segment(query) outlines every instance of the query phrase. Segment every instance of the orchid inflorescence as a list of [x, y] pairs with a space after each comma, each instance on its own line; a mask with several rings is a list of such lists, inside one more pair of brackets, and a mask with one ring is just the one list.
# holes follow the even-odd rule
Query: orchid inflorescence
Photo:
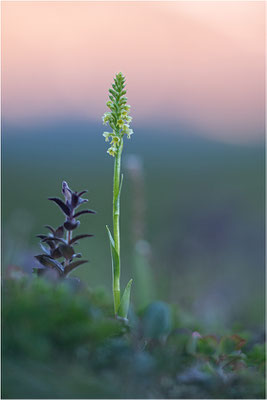
[[106, 104], [111, 111], [104, 114], [102, 118], [103, 120], [103, 124], [105, 125], [109, 124], [113, 132], [104, 132], [103, 135], [106, 141], [110, 143], [110, 146], [107, 152], [114, 157], [118, 152], [119, 147], [122, 145], [122, 139], [125, 134], [129, 140], [134, 131], [130, 128], [130, 124], [133, 118], [129, 115], [130, 109], [130, 105], [126, 104], [127, 102], [127, 97], [125, 97], [126, 92], [125, 87], [125, 78], [121, 72], [116, 75], [114, 82], [111, 89], [109, 89], [109, 100]]
[[72, 237], [72, 232], [80, 225], [80, 221], [76, 218], [84, 214], [95, 214], [95, 211], [87, 209], [82, 210], [78, 212], [74, 211], [81, 205], [89, 200], [80, 197], [88, 191], [73, 192], [65, 181], [62, 182], [62, 192], [65, 198], [65, 202], [59, 198], [53, 197], [48, 199], [52, 201], [58, 205], [65, 216], [65, 222], [56, 229], [49, 225], [44, 226], [51, 232], [45, 235], [37, 235], [41, 240], [40, 246], [45, 253], [35, 256], [35, 257], [42, 266], [42, 267], [37, 270], [39, 276], [48, 270], [54, 270], [58, 273], [59, 277], [66, 277], [72, 271], [81, 265], [87, 262], [87, 260], [74, 260], [82, 257], [81, 253], [76, 253], [73, 246], [81, 239], [94, 236], [90, 234], [82, 234]]
[[112, 264], [113, 293], [114, 311], [116, 317], [120, 318], [127, 319], [128, 312], [129, 308], [132, 279], [130, 279], [121, 296], [120, 282], [121, 268], [120, 245], [120, 200], [123, 178], [121, 171], [121, 161], [123, 146], [123, 138], [125, 134], [129, 139], [134, 131], [129, 127], [133, 117], [129, 116], [130, 106], [126, 104], [127, 100], [125, 86], [125, 78], [121, 72], [115, 75], [111, 90], [109, 88], [109, 100], [107, 104], [111, 111], [104, 114], [103, 119], [103, 124], [109, 124], [113, 131], [104, 133], [103, 135], [108, 143], [111, 138], [110, 147], [107, 152], [114, 157], [113, 193], [113, 236], [108, 227], [107, 228], [110, 243]]

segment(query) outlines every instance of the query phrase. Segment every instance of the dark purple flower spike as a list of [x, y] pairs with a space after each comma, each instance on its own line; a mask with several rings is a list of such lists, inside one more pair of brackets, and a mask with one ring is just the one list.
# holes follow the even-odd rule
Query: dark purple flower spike
[[47, 235], [37, 235], [41, 240], [40, 246], [45, 253], [35, 256], [35, 257], [42, 266], [37, 271], [38, 275], [40, 275], [48, 269], [52, 269], [58, 272], [60, 277], [66, 277], [68, 274], [79, 266], [87, 262], [87, 260], [74, 260], [82, 257], [81, 253], [76, 253], [73, 247], [80, 239], [94, 236], [90, 234], [82, 234], [72, 237], [73, 230], [77, 228], [81, 223], [76, 218], [84, 214], [95, 214], [95, 211], [87, 209], [76, 212], [75, 210], [82, 204], [89, 200], [80, 197], [88, 191], [74, 192], [68, 186], [67, 182], [63, 181], [62, 186], [62, 192], [65, 198], [65, 202], [61, 199], [56, 197], [48, 198], [57, 204], [65, 216], [65, 222], [56, 229], [55, 229], [49, 225], [44, 226], [50, 231]]

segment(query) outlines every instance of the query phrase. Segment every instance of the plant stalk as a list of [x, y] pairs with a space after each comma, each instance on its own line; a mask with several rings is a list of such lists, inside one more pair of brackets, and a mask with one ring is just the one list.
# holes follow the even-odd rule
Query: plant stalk
[[69, 245], [72, 238], [72, 231], [68, 231], [67, 234], [67, 241]]
[[118, 262], [114, 263], [113, 278], [113, 287], [114, 309], [115, 315], [117, 315], [120, 303], [120, 220], [120, 196], [121, 174], [121, 157], [123, 145], [123, 141], [121, 138], [121, 143], [115, 156], [114, 167], [113, 192], [113, 233], [115, 249], [118, 255]]
[[[70, 245], [70, 242], [72, 238], [72, 231], [67, 231], [67, 235], [66, 236], [68, 245]], [[68, 258], [65, 263], [65, 267], [70, 264], [70, 260]]]

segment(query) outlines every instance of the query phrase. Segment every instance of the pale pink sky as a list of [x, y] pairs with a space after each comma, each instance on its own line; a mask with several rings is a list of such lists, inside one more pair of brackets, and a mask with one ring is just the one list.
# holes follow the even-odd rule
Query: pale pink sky
[[220, 140], [241, 142], [256, 141], [262, 137], [264, 128], [264, 1], [239, 2], [195, 2], [191, 1], [161, 2], [4, 2], [2, 4], [2, 107], [4, 119], [8, 122], [23, 124], [56, 117], [72, 117], [93, 120], [99, 119], [105, 110], [108, 89], [114, 74], [121, 71], [127, 76], [129, 102], [132, 106], [136, 124], [152, 125], [159, 121], [177, 123], [177, 132], [181, 122], [206, 135]]

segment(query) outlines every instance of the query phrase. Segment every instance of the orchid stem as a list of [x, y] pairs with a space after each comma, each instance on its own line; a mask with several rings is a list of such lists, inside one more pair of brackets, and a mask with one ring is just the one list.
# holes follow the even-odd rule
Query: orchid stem
[[114, 166], [113, 192], [113, 235], [114, 239], [115, 249], [118, 255], [118, 263], [114, 264], [113, 277], [113, 287], [114, 309], [115, 315], [117, 315], [120, 302], [120, 220], [120, 186], [121, 176], [120, 178], [121, 172], [121, 155], [123, 146], [123, 142], [121, 139], [121, 144], [115, 157]]

